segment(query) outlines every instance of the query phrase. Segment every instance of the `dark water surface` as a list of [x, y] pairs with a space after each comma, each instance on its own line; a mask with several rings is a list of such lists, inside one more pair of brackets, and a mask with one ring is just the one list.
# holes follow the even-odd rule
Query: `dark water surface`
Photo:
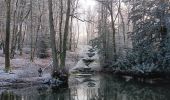
[[71, 77], [70, 79], [69, 88], [62, 88], [54, 90], [50, 88], [47, 86], [36, 86], [23, 89], [16, 89], [0, 90], [0, 100], [170, 100], [170, 85], [152, 85], [139, 83], [131, 81], [126, 82], [125, 80], [117, 78], [113, 76], [109, 75], [95, 75], [97, 76], [89, 77], [75, 77]]

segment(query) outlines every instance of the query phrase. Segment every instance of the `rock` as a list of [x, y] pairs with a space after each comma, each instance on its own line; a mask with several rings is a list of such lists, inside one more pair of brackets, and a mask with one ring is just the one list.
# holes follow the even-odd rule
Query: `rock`
[[57, 79], [57, 77], [58, 79], [61, 73], [58, 71], [54, 71], [52, 75], [52, 77]]
[[75, 74], [78, 76], [84, 76], [84, 77], [88, 76], [92, 76], [92, 74]]
[[59, 79], [61, 81], [64, 83], [68, 83], [68, 75], [64, 74], [62, 74]]
[[85, 73], [87, 71], [91, 71], [91, 68], [89, 67], [85, 67], [84, 69]]
[[47, 79], [45, 80], [41, 83], [46, 84], [50, 85], [51, 83], [50, 84], [50, 79]]
[[96, 53], [87, 53], [88, 57], [93, 57], [95, 54]]
[[37, 90], [40, 91], [45, 91], [49, 88], [48, 87], [44, 85], [39, 85], [41, 86], [37, 87]]
[[95, 61], [92, 59], [82, 59], [86, 66], [87, 66], [91, 63]]
[[92, 82], [90, 82], [86, 85], [88, 85], [88, 87], [95, 87], [96, 84]]
[[95, 50], [92, 48], [87, 51], [91, 52], [94, 52]]
[[58, 86], [63, 83], [63, 82], [57, 79], [54, 79], [54, 78], [50, 80], [50, 85], [54, 86]]
[[95, 80], [93, 80], [90, 78], [86, 78], [81, 82], [95, 82]]

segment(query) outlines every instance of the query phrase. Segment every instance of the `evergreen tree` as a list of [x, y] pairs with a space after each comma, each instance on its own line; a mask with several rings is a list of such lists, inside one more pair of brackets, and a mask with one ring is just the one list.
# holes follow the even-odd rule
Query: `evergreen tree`
[[170, 17], [170, 14], [168, 10], [170, 6], [169, 5], [169, 1], [163, 0], [138, 0], [136, 1], [130, 1], [132, 5], [132, 7], [130, 15], [131, 15], [130, 18], [133, 24], [133, 32], [131, 33], [133, 44], [133, 54], [134, 52], [137, 56], [136, 57], [136, 64], [139, 64], [144, 66], [149, 64], [149, 66], [154, 65], [156, 70], [165, 70], [165, 66], [167, 68], [170, 63], [169, 56], [170, 51], [168, 44], [170, 43], [169, 40], [169, 21], [166, 20]]

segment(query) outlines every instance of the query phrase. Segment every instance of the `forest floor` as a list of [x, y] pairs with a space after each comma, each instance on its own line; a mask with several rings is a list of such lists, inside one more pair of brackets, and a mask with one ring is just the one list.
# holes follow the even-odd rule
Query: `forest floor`
[[[51, 77], [51, 72], [52, 66], [51, 68], [52, 58], [50, 57], [43, 59], [42, 59], [35, 57], [34, 62], [30, 62], [30, 58], [29, 50], [28, 48], [24, 48], [23, 51], [23, 55], [21, 56], [20, 57], [18, 53], [16, 54], [14, 59], [11, 59], [11, 68], [9, 73], [5, 73], [4, 68], [5, 70], [5, 58], [3, 53], [1, 49], [0, 52], [0, 87], [23, 87], [27, 85], [34, 85], [42, 83], [50, 79]], [[74, 51], [67, 51], [66, 64], [66, 68], [70, 69], [75, 66], [79, 58], [77, 51], [80, 51], [78, 47], [78, 49]], [[42, 77], [39, 77], [38, 70], [40, 68], [42, 68], [43, 72]], [[50, 55], [50, 50], [49, 53]]]
[[[9, 87], [18, 88], [28, 86], [41, 84], [51, 79], [51, 69], [52, 69], [51, 65], [52, 61], [51, 57], [50, 57], [43, 59], [42, 59], [35, 57], [34, 62], [30, 62], [30, 59], [29, 48], [24, 48], [23, 50], [23, 54], [21, 57], [17, 51], [14, 59], [11, 59], [11, 68], [9, 73], [5, 73], [4, 69], [5, 67], [5, 58], [3, 53], [1, 49], [0, 52], [0, 87], [3, 88]], [[67, 51], [66, 62], [66, 68], [71, 72], [78, 68], [83, 68], [88, 67], [83, 63], [83, 59], [89, 59], [88, 55], [86, 54], [90, 51], [88, 51], [91, 47], [92, 46], [85, 45], [81, 45], [74, 51]], [[96, 60], [91, 64], [89, 65], [93, 70], [98, 71], [100, 70], [99, 60], [99, 56], [97, 53], [97, 51], [95, 51], [95, 55], [92, 57], [90, 58]], [[43, 72], [42, 77], [39, 77], [38, 73], [38, 69], [41, 68], [42, 68]], [[49, 50], [48, 53], [51, 54]], [[50, 56], [52, 55], [48, 55]]]

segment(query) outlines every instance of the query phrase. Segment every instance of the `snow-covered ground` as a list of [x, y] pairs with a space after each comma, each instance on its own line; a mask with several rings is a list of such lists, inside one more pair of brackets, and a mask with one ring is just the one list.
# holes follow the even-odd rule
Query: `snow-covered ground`
[[[81, 59], [77, 62], [76, 66], [71, 69], [70, 72], [71, 73], [75, 72], [77, 69], [88, 68], [88, 67], [95, 71], [100, 71], [101, 70], [100, 61], [99, 63], [100, 60], [99, 59], [98, 50], [94, 50], [96, 51], [92, 52], [96, 54], [92, 57], [88, 57], [87, 53], [89, 53], [89, 51], [92, 47], [88, 45], [82, 45], [78, 47], [78, 54], [80, 58]], [[90, 63], [87, 67], [83, 61], [83, 59], [87, 59], [94, 60], [94, 62]]]
[[[21, 83], [26, 85], [31, 84], [36, 84], [45, 82], [47, 80], [51, 79], [51, 68], [50, 63], [51, 65], [51, 57], [44, 59], [35, 58], [34, 62], [30, 62], [29, 59], [30, 54], [23, 53], [23, 55], [22, 56], [16, 55], [15, 59], [11, 59], [11, 68], [9, 73], [5, 73], [4, 69], [5, 67], [5, 59], [3, 54], [1, 50], [0, 51], [0, 87], [16, 85], [17, 84], [21, 84]], [[69, 69], [76, 65], [77, 59], [77, 53], [75, 52], [68, 51], [67, 54], [66, 63], [66, 67]], [[38, 73], [38, 69], [42, 67], [43, 73], [42, 77], [39, 77]]]
[[[16, 55], [15, 59], [12, 59], [11, 62], [11, 68], [9, 73], [5, 73], [4, 71], [5, 63], [4, 54], [3, 56], [2, 51], [0, 51], [0, 87], [5, 86], [10, 86], [14, 84], [14, 83], [18, 84], [19, 83], [27, 84], [36, 83], [42, 83], [48, 79], [52, 78], [51, 77], [50, 71], [51, 73], [51, 65], [50, 67], [51, 61], [51, 57], [44, 59], [35, 58], [34, 62], [30, 62], [29, 59], [30, 54], [23, 53], [23, 56]], [[82, 60], [83, 59], [93, 59], [94, 61], [88, 66], [91, 68], [96, 71], [98, 71], [100, 70], [99, 57], [97, 53], [97, 49], [94, 53], [95, 53], [95, 56], [91, 57], [92, 58], [88, 57], [87, 53], [89, 53], [89, 49], [93, 47], [86, 45], [80, 45], [74, 52], [68, 51], [67, 50], [66, 65], [67, 69], [71, 70], [70, 71], [70, 72], [77, 68], [83, 68], [87, 67]], [[43, 73], [42, 77], [39, 77], [38, 74], [38, 69], [41, 68], [44, 70]]]

